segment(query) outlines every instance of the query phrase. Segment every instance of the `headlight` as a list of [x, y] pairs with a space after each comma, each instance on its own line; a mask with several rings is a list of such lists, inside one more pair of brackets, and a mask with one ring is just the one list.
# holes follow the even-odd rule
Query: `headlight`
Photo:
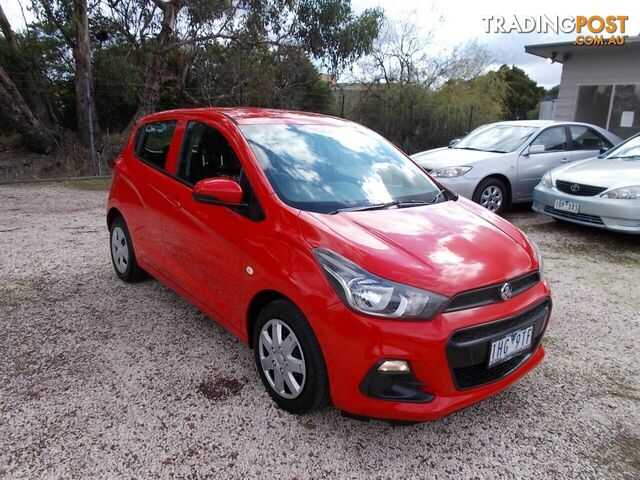
[[540, 182], [542, 186], [550, 188], [553, 187], [553, 182], [552, 177], [550, 172], [546, 172], [542, 177]]
[[544, 263], [542, 253], [538, 245], [534, 242], [530, 240], [529, 240], [534, 250], [539, 266], [540, 277], [543, 277], [544, 273]]
[[600, 196], [613, 199], [640, 199], [640, 186], [629, 186], [615, 189], [605, 193]]
[[457, 177], [462, 175], [470, 171], [473, 168], [469, 166], [457, 166], [453, 167], [450, 167], [432, 170], [430, 173], [433, 177], [442, 178], [446, 178]]
[[368, 272], [345, 258], [327, 249], [315, 248], [314, 254], [334, 289], [343, 302], [349, 307], [359, 312], [375, 316], [391, 318], [422, 319], [426, 320], [437, 314], [448, 298], [434, 293], [384, 279]]

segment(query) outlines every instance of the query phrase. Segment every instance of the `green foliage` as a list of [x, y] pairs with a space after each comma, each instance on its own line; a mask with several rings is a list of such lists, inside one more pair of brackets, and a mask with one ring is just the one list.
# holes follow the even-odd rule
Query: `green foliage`
[[545, 89], [543, 95], [543, 97], [549, 97], [556, 98], [558, 97], [560, 85], [555, 85], [555, 86], [549, 89]]
[[[4, 37], [0, 37], [0, 63], [32, 108], [30, 100], [33, 96], [38, 96], [44, 103], [62, 126], [73, 126], [75, 121], [74, 117], [75, 107], [74, 102], [73, 71], [69, 64], [68, 52], [64, 41], [59, 34], [48, 25], [35, 24], [28, 30], [16, 33], [16, 39], [18, 51], [17, 57], [11, 53], [10, 49]], [[11, 130], [11, 126], [3, 124], [0, 119], [0, 127], [4, 130]], [[29, 74], [39, 81], [34, 84], [29, 82]]]
[[97, 112], [104, 128], [113, 131], [119, 131], [125, 128], [130, 119], [136, 111], [138, 103], [138, 92], [143, 81], [137, 53], [125, 44], [116, 44], [95, 51], [93, 59], [94, 92]]
[[300, 0], [294, 8], [296, 19], [293, 25], [296, 38], [301, 40], [312, 57], [326, 60], [326, 64], [332, 72], [337, 72], [363, 55], [371, 52], [373, 40], [377, 37], [383, 16], [382, 10], [378, 9], [365, 10], [361, 15], [357, 16], [352, 12], [350, 0]]
[[495, 74], [509, 86], [506, 98], [507, 115], [509, 119], [528, 119], [528, 113], [536, 108], [540, 100], [544, 96], [545, 92], [544, 87], [539, 87], [536, 82], [529, 77], [523, 70], [515, 66], [502, 65]]
[[431, 148], [447, 145], [451, 139], [462, 136], [480, 125], [503, 119], [504, 100], [507, 88], [502, 80], [491, 75], [485, 75], [469, 80], [454, 79], [435, 91], [418, 84], [406, 85], [378, 85], [371, 91], [362, 91], [353, 113], [348, 114], [353, 119], [367, 125], [382, 134], [408, 153], [420, 151]]
[[196, 61], [188, 72], [188, 91], [203, 103], [209, 105], [270, 107], [327, 112], [331, 110], [333, 99], [329, 86], [320, 80], [318, 71], [306, 56], [297, 50], [283, 49], [276, 51], [267, 48], [249, 49], [232, 46], [211, 45], [200, 52]]

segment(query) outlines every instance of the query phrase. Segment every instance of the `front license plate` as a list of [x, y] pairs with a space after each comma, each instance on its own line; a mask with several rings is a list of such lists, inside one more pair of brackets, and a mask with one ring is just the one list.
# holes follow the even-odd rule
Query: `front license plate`
[[566, 211], [573, 213], [579, 213], [579, 204], [574, 202], [571, 202], [563, 200], [555, 200], [554, 208], [557, 210]]
[[512, 332], [501, 338], [492, 342], [488, 367], [492, 367], [509, 359], [521, 352], [530, 348], [532, 341], [533, 326], [528, 327], [528, 328]]

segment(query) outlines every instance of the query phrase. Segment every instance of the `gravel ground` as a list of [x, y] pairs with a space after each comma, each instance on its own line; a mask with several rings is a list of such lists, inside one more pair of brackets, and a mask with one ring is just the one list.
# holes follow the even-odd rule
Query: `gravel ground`
[[542, 246], [556, 306], [545, 341], [548, 355], [541, 366], [507, 391], [439, 421], [398, 428], [379, 421], [362, 422], [345, 418], [332, 408], [304, 417], [294, 417], [274, 407], [255, 373], [251, 353], [229, 333], [152, 278], [134, 286], [118, 282], [110, 264], [104, 216], [105, 185], [82, 183], [0, 186], [0, 438], [0, 478], [121, 478], [177, 477], [268, 478], [638, 478], [640, 474], [640, 334], [640, 239], [560, 224], [520, 208], [507, 216]]

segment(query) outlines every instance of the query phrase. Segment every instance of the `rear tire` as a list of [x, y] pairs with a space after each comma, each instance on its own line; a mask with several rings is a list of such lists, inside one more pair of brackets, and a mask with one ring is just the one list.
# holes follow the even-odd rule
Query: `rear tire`
[[313, 331], [301, 311], [288, 300], [282, 299], [273, 302], [264, 307], [258, 317], [253, 333], [254, 359], [261, 379], [269, 394], [279, 406], [290, 413], [299, 414], [307, 413], [321, 408], [329, 402], [329, 382], [325, 363], [319, 344]]
[[125, 282], [129, 283], [141, 281], [145, 276], [145, 272], [141, 269], [137, 263], [132, 241], [129, 231], [123, 217], [120, 216], [114, 219], [110, 227], [110, 247], [112, 262], [116, 273], [119, 278]]
[[483, 180], [476, 189], [473, 196], [473, 201], [493, 212], [500, 215], [506, 209], [508, 201], [508, 191], [506, 185], [501, 180], [491, 177]]

